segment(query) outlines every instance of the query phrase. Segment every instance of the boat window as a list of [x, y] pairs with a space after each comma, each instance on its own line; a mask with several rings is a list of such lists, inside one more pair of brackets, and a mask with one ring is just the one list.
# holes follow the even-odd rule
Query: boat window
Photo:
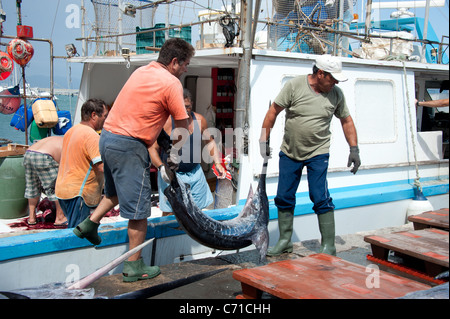
[[[449, 159], [449, 107], [447, 106], [445, 107], [423, 107], [422, 122], [421, 131], [442, 131], [443, 155], [444, 159]], [[426, 89], [424, 97], [425, 101], [447, 99], [449, 98], [449, 90], [447, 89], [438, 88], [439, 85], [441, 85], [429, 80], [426, 84]]]
[[356, 109], [355, 113], [356, 123], [358, 130], [358, 139], [360, 143], [391, 143], [396, 141], [397, 137], [396, 110], [395, 89], [394, 81], [388, 80], [357, 79], [355, 85], [355, 103]]

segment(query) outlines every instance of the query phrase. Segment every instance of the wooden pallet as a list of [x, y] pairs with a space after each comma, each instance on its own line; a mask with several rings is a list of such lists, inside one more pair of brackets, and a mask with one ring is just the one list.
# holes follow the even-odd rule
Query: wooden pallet
[[449, 230], [449, 208], [444, 208], [436, 211], [430, 211], [422, 213], [417, 215], [409, 216], [408, 219], [411, 223], [412, 221], [415, 230], [420, 230], [426, 228], [436, 228], [445, 230]]
[[238, 270], [233, 272], [233, 278], [241, 282], [243, 294], [237, 297], [243, 299], [256, 299], [261, 298], [262, 293], [266, 292], [274, 296], [284, 299], [389, 299], [403, 296], [408, 293], [415, 291], [429, 289], [430, 286], [408, 279], [377, 270], [368, 270], [363, 266], [343, 260], [343, 259], [325, 254], [315, 254], [307, 257], [276, 262], [260, 267]]
[[388, 260], [389, 251], [393, 251], [398, 256], [402, 258], [402, 264], [407, 267], [423, 272], [429, 276], [433, 277], [448, 269], [449, 265], [449, 234], [447, 231], [431, 228], [427, 228], [422, 230], [407, 231], [382, 235], [365, 236], [364, 240], [371, 244], [372, 252], [374, 257], [386, 261]]
[[29, 146], [28, 145], [18, 144], [12, 143], [14, 144], [9, 144], [6, 146], [0, 147], [0, 157], [14, 156], [21, 155], [25, 154], [25, 153]]

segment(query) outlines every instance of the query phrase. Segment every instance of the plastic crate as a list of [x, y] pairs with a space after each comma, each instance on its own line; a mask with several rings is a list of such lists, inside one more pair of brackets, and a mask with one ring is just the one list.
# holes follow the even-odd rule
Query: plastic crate
[[[165, 41], [165, 30], [158, 30], [160, 31], [151, 32], [140, 34], [136, 34], [136, 53], [139, 54], [151, 53], [154, 52], [145, 49], [146, 46], [152, 47], [156, 47], [161, 48]], [[188, 27], [169, 29], [169, 38], [180, 38], [190, 43], [191, 43], [191, 26], [186, 26]], [[136, 27], [136, 32], [140, 32], [144, 31], [161, 29], [165, 27], [165, 23], [158, 23], [160, 24], [155, 24], [155, 26], [151, 28], [144, 28]]]

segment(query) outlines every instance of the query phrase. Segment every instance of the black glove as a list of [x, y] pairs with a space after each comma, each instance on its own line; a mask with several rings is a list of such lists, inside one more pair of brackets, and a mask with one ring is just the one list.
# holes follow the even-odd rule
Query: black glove
[[261, 156], [265, 159], [266, 158], [271, 158], [271, 154], [272, 150], [269, 145], [269, 140], [265, 141], [260, 141], [260, 152]]
[[353, 167], [350, 172], [354, 174], [356, 174], [357, 171], [361, 164], [359, 153], [359, 149], [358, 146], [351, 146], [350, 149], [350, 153], [349, 155], [347, 167], [350, 167], [353, 162]]
[[169, 151], [171, 146], [172, 142], [169, 135], [166, 133], [164, 129], [162, 129], [157, 139], [157, 142], [160, 147], [166, 152]]

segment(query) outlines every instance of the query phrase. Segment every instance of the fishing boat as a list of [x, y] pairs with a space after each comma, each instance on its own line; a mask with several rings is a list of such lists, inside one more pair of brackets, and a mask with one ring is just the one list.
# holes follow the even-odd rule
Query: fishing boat
[[[218, 220], [232, 219], [238, 215], [245, 203], [250, 185], [257, 186], [263, 160], [259, 152], [259, 136], [263, 119], [268, 108], [286, 81], [298, 75], [311, 73], [313, 63], [319, 54], [329, 53], [339, 57], [349, 81], [339, 83], [357, 129], [362, 165], [355, 176], [347, 168], [348, 146], [338, 120], [333, 118], [328, 179], [329, 189], [335, 205], [336, 235], [403, 225], [416, 208], [425, 210], [449, 207], [448, 109], [416, 107], [415, 100], [427, 100], [448, 97], [448, 88], [442, 87], [449, 77], [448, 54], [448, 35], [439, 40], [427, 15], [422, 18], [414, 16], [416, 6], [428, 10], [436, 3], [445, 7], [444, 1], [394, 1], [389, 6], [383, 1], [357, 1], [345, 6], [346, 1], [245, 1], [212, 9], [195, 6], [194, 18], [178, 21], [170, 14], [180, 9], [175, 2], [126, 1], [92, 1], [96, 15], [96, 36], [86, 36], [88, 30], [82, 30], [82, 55], [70, 57], [69, 62], [84, 64], [74, 123], [79, 122], [81, 105], [89, 98], [100, 98], [111, 104], [131, 73], [137, 68], [157, 59], [159, 48], [168, 37], [182, 37], [196, 46], [196, 53], [181, 81], [193, 94], [195, 102], [194, 110], [210, 118], [233, 177], [234, 193], [226, 207], [210, 209], [204, 213]], [[9, 290], [55, 282], [71, 282], [89, 274], [128, 250], [127, 221], [118, 218], [104, 221], [99, 229], [102, 244], [95, 248], [87, 241], [76, 237], [70, 229], [3, 235], [0, 239], [0, 290]], [[154, 238], [153, 244], [144, 248], [142, 254], [147, 264], [162, 265], [226, 253], [203, 246], [181, 231], [174, 216], [149, 217], [147, 238]], [[270, 246], [278, 240], [277, 211], [273, 201], [278, 185], [278, 156], [283, 134], [285, 116], [281, 113], [269, 140], [273, 155], [267, 168], [267, 193], [269, 200], [269, 224]], [[293, 241], [301, 241], [321, 237], [309, 197], [305, 173], [297, 191]], [[371, 13], [377, 6], [384, 10], [397, 10], [389, 20], [373, 19]], [[205, 171], [213, 189], [220, 186], [205, 162]], [[164, 12], [162, 21], [149, 20], [159, 10]], [[362, 13], [360, 19], [349, 13], [349, 8]], [[88, 53], [89, 43], [95, 43], [95, 52]], [[120, 265], [108, 273], [121, 273]], [[224, 194], [217, 189], [216, 198]]]

